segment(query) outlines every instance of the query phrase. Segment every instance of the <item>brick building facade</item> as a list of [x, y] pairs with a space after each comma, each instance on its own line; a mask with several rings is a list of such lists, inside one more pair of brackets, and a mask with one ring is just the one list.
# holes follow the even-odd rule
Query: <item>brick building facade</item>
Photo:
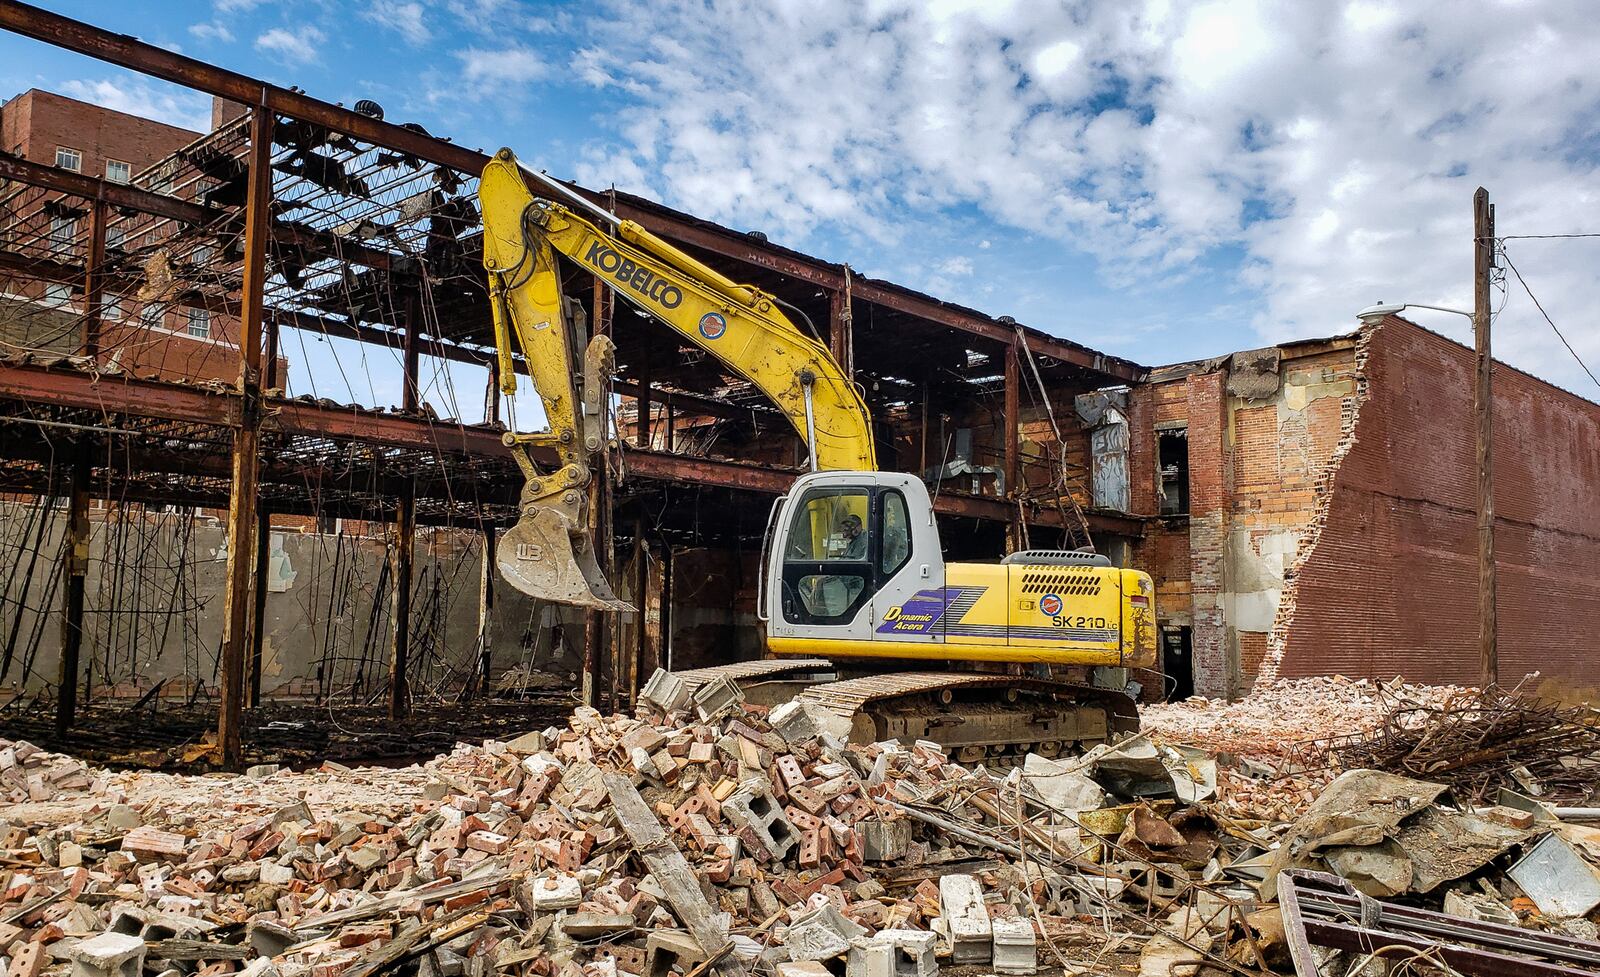
[[[1399, 318], [1350, 334], [1153, 370], [1148, 382], [1132, 390], [1131, 489], [1136, 512], [1157, 514], [1132, 559], [1156, 578], [1169, 685], [1177, 694], [1240, 695], [1259, 677], [1329, 674], [1475, 684], [1478, 674], [1472, 350]], [[1590, 649], [1600, 610], [1600, 406], [1507, 367], [1495, 366], [1495, 445], [1501, 682], [1511, 685], [1533, 670], [1561, 680], [1594, 684]]]
[[[0, 105], [0, 149], [15, 157], [97, 178], [185, 196], [184, 188], [165, 186], [153, 168], [201, 137], [199, 133], [34, 88]], [[236, 321], [227, 316], [166, 301], [146, 301], [111, 287], [104, 294], [97, 344], [101, 361], [134, 375], [164, 379], [234, 381], [237, 373]], [[11, 351], [29, 350], [70, 355], [81, 353], [86, 340], [82, 287], [41, 277], [21, 268], [0, 273], [0, 338]], [[48, 262], [81, 263], [88, 253], [90, 222], [88, 210], [54, 194], [19, 185], [0, 187], [0, 231], [7, 248]], [[174, 264], [204, 265], [214, 258], [207, 249], [175, 243], [151, 219], [110, 209], [106, 225], [106, 271], [143, 262], [157, 251]]]

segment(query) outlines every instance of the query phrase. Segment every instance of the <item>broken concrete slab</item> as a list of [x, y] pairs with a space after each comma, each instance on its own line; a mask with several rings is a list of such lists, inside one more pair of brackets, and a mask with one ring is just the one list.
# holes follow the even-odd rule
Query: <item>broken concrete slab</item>
[[989, 911], [983, 899], [983, 888], [973, 876], [958, 874], [946, 874], [939, 879], [939, 902], [941, 919], [950, 940], [953, 964], [981, 964], [989, 962], [992, 954], [993, 935]]

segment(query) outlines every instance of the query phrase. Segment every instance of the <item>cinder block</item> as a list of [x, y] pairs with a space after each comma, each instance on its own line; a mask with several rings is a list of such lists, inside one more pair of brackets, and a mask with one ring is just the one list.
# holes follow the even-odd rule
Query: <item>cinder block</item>
[[936, 938], [932, 932], [903, 929], [888, 929], [879, 932], [871, 938], [874, 942], [893, 946], [894, 977], [933, 977], [939, 972], [935, 954]]
[[950, 938], [953, 964], [986, 964], [991, 959], [993, 940], [991, 920], [983, 898], [982, 886], [973, 876], [952, 874], [941, 877], [939, 883], [941, 915]]
[[125, 933], [107, 932], [80, 942], [72, 951], [72, 977], [141, 977], [147, 946], [143, 939]]
[[859, 938], [851, 941], [847, 959], [846, 977], [896, 977], [895, 966], [895, 948], [894, 944], [881, 942], [871, 939]]
[[687, 708], [691, 701], [692, 693], [687, 683], [666, 670], [658, 668], [640, 690], [639, 697], [665, 714]]
[[991, 918], [993, 938], [992, 968], [997, 974], [1026, 976], [1035, 974], [1038, 969], [1036, 934], [1032, 922], [1024, 918], [1013, 916]]
[[668, 977], [675, 964], [685, 971], [706, 960], [706, 955], [698, 943], [686, 932], [679, 930], [658, 930], [650, 931], [647, 937], [644, 977]]
[[862, 837], [863, 856], [866, 861], [880, 862], [897, 860], [905, 856], [911, 843], [911, 821], [904, 819], [891, 820], [871, 819], [858, 822], [856, 826]]
[[782, 860], [796, 843], [798, 835], [771, 793], [770, 785], [762, 778], [751, 778], [722, 803], [722, 813], [742, 828], [749, 830], [775, 860]]
[[744, 695], [735, 683], [726, 676], [722, 676], [703, 684], [693, 693], [692, 700], [697, 715], [703, 721], [708, 721], [736, 707], [744, 701]]

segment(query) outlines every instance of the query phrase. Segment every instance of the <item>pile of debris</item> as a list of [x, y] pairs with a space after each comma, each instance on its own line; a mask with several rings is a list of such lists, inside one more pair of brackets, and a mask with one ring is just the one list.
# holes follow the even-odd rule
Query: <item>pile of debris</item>
[[1592, 709], [1582, 706], [1568, 706], [1519, 689], [1461, 690], [1438, 702], [1398, 702], [1375, 729], [1334, 746], [1340, 759], [1348, 765], [1369, 767], [1446, 782], [1456, 795], [1475, 802], [1494, 799], [1500, 790], [1514, 790], [1575, 806], [1592, 803], [1600, 776], [1600, 729]]
[[[1197, 966], [1244, 975], [1293, 968], [1340, 894], [1307, 894], [1295, 929], [1271, 901], [1279, 870], [1333, 870], [1361, 888], [1357, 896], [1446, 900], [1445, 910], [1484, 919], [1489, 901], [1508, 906], [1510, 925], [1580, 933], [1588, 907], [1544, 905], [1522, 870], [1557, 844], [1586, 867], [1600, 843], [1548, 811], [1474, 811], [1448, 806], [1446, 788], [1370, 771], [1346, 773], [1318, 797], [1301, 783], [1251, 780], [1256, 771], [1147, 732], [1067, 760], [1033, 756], [1007, 771], [957, 765], [932, 743], [845, 744], [837, 717], [796, 701], [769, 710], [746, 703], [729, 683], [706, 683], [691, 694], [658, 672], [636, 718], [576, 709], [567, 725], [467, 747], [407, 770], [350, 769], [331, 763], [309, 773], [258, 767], [245, 776], [90, 775], [82, 795], [8, 807], [0, 825], [0, 952], [7, 977], [34, 977], [70, 966], [74, 976], [376, 977], [386, 973], [438, 977], [739, 977], [752, 971], [784, 977], [931, 977], [942, 964], [1004, 974], [1132, 968], [1148, 974], [1193, 973]], [[1232, 791], [1311, 793], [1294, 820], [1253, 818]]]
[[92, 790], [99, 786], [93, 773], [82, 763], [69, 757], [47, 752], [28, 742], [0, 739], [0, 800], [10, 804], [46, 801], [62, 795]]

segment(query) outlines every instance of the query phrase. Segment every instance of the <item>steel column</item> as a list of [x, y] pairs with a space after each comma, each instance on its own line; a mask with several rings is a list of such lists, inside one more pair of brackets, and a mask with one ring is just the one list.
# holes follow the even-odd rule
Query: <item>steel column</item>
[[90, 543], [89, 500], [90, 459], [85, 448], [77, 448], [72, 459], [68, 493], [67, 526], [68, 542], [62, 568], [64, 587], [62, 622], [62, 646], [59, 664], [56, 730], [58, 735], [65, 735], [75, 722], [86, 585]]
[[81, 346], [83, 355], [92, 359], [98, 357], [103, 313], [102, 304], [106, 239], [107, 208], [103, 200], [96, 200], [91, 204], [90, 213], [88, 249], [84, 266], [84, 328]]
[[[255, 548], [262, 355], [262, 336], [266, 247], [271, 227], [273, 114], [261, 108], [257, 97], [251, 120], [239, 342], [241, 366], [237, 387], [240, 398], [240, 410], [232, 448], [232, 478], [228, 514], [228, 547], [219, 688], [218, 745], [224, 767], [237, 768], [242, 762], [241, 720], [245, 688], [246, 655], [252, 628], [252, 581], [256, 558]], [[0, 5], [0, 13], [12, 8]]]
[[853, 314], [850, 287], [850, 272], [846, 265], [844, 287], [829, 291], [830, 313], [829, 346], [833, 357], [847, 378], [853, 380]]
[[[388, 690], [388, 714], [391, 719], [402, 719], [409, 713], [409, 689], [408, 672], [416, 514], [416, 487], [414, 477], [403, 480], [397, 501], [394, 525], [394, 544], [391, 550], [392, 602]], [[415, 291], [408, 291], [403, 301], [405, 336], [403, 348], [403, 409], [409, 414], [418, 410], [420, 404], [418, 335], [420, 331], [420, 306]]]
[[[270, 564], [270, 514], [265, 511], [258, 513], [255, 573], [253, 584], [253, 624], [250, 631], [248, 702], [252, 709], [260, 706], [265, 629], [265, 610], [267, 590], [267, 576]], [[263, 390], [273, 390], [279, 383], [277, 366], [279, 331], [276, 319], [268, 318], [263, 324], [265, 347], [263, 357]]]
[[[1009, 502], [1021, 498], [1019, 447], [1020, 403], [1020, 381], [1019, 352], [1014, 339], [1006, 348], [1004, 363], [1004, 402], [1002, 419], [1004, 496]], [[1022, 548], [1023, 531], [1021, 510], [1013, 503], [1007, 522], [1007, 552], [1014, 552]]]

